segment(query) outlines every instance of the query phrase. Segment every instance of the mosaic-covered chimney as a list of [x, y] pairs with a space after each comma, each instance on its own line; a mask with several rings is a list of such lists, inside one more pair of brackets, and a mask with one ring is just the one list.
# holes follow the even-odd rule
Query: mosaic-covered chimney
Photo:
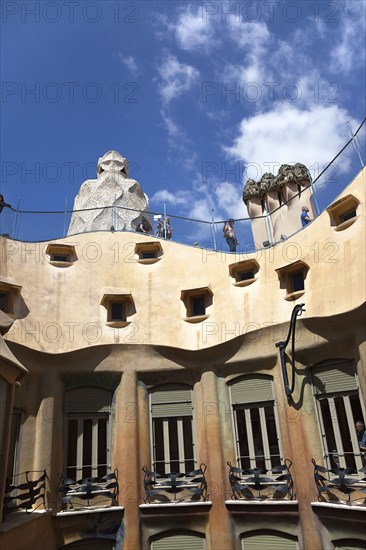
[[147, 225], [151, 227], [148, 205], [148, 197], [143, 191], [138, 181], [128, 177], [128, 160], [116, 151], [108, 151], [98, 160], [97, 169], [97, 179], [86, 180], [81, 186], [74, 202], [73, 212], [68, 231], [68, 235], [84, 232], [106, 230], [135, 230], [144, 217], [146, 219]]

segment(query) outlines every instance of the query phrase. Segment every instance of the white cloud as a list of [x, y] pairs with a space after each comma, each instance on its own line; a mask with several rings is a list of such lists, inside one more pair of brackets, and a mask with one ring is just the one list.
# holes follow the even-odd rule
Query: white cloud
[[263, 51], [270, 41], [271, 34], [268, 29], [266, 24], [263, 22], [250, 22], [241, 20], [237, 21], [234, 16], [232, 16], [227, 18], [228, 26], [228, 37], [239, 47], [258, 54]]
[[340, 24], [337, 34], [337, 39], [330, 53], [330, 70], [335, 73], [341, 72], [347, 75], [358, 66], [363, 66], [365, 61], [365, 42], [366, 4], [362, 1], [351, 1], [340, 5], [341, 12], [339, 12]]
[[220, 182], [217, 186], [214, 192], [219, 212], [223, 211], [228, 217], [232, 217], [235, 219], [242, 218], [246, 216], [246, 208], [243, 202], [242, 197], [242, 190], [241, 186], [234, 184], [230, 182]]
[[198, 6], [195, 10], [190, 4], [187, 7], [183, 8], [178, 18], [176, 23], [171, 22], [167, 24], [169, 29], [173, 32], [178, 45], [182, 50], [189, 51], [193, 51], [199, 49], [208, 51], [217, 41], [217, 34], [215, 34], [213, 25], [209, 19], [205, 21], [202, 12], [202, 7]]
[[[264, 172], [277, 173], [277, 169], [280, 164], [300, 162], [305, 164], [309, 169], [314, 166], [323, 167], [335, 156], [349, 138], [349, 131], [347, 127], [347, 119], [356, 128], [356, 122], [350, 118], [345, 110], [340, 108], [336, 105], [326, 106], [317, 105], [307, 110], [301, 110], [294, 106], [282, 103], [276, 105], [273, 110], [243, 119], [240, 124], [238, 134], [231, 147], [224, 148], [230, 157], [244, 161], [247, 166], [246, 178], [251, 177], [258, 180]], [[339, 167], [341, 171], [346, 171], [348, 167], [345, 154]]]
[[177, 98], [190, 90], [196, 81], [199, 75], [199, 71], [194, 67], [187, 64], [181, 63], [178, 60], [174, 55], [167, 53], [161, 65], [158, 70], [159, 77], [158, 92], [161, 97], [164, 104], [168, 105], [172, 100]]
[[162, 189], [153, 195], [150, 200], [156, 203], [165, 203], [174, 205], [177, 204], [186, 204], [190, 197], [190, 193], [187, 191], [178, 191], [174, 194], [166, 189]]
[[121, 62], [130, 70], [131, 74], [135, 77], [137, 76], [139, 71], [138, 70], [137, 64], [134, 57], [130, 55], [131, 56], [125, 56], [122, 52], [118, 52], [117, 55]]

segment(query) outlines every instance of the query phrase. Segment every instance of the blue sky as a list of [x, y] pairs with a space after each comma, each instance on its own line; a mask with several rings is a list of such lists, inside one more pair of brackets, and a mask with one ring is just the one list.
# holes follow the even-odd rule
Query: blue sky
[[[160, 211], [165, 200], [169, 213], [209, 220], [213, 208], [216, 219], [246, 217], [246, 209], [241, 198], [244, 180], [278, 168], [281, 163], [304, 162], [315, 175], [335, 155], [349, 138], [348, 120], [354, 131], [365, 117], [365, 2], [361, 0], [334, 2], [202, 2], [37, 1], [5, 1], [1, 3], [2, 36], [1, 40], [2, 114], [1, 144], [2, 192], [8, 202], [25, 210], [63, 210], [66, 198], [70, 208], [83, 180], [95, 177], [96, 161], [108, 150], [115, 149], [129, 159], [132, 177], [137, 178], [150, 199], [150, 209]], [[338, 179], [347, 178], [349, 166], [358, 164], [350, 147], [338, 167]], [[27, 230], [30, 239], [34, 228], [28, 223]], [[47, 226], [51, 219], [45, 225], [43, 238], [48, 239]]]

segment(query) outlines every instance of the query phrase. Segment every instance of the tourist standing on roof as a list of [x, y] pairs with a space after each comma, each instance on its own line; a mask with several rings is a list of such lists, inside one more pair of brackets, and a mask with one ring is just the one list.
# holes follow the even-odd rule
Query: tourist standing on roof
[[308, 216], [309, 210], [310, 209], [306, 206], [303, 206], [302, 208], [301, 219], [302, 227], [304, 227], [313, 220]]
[[234, 219], [229, 219], [229, 221], [225, 222], [224, 229], [224, 237], [229, 247], [230, 252], [236, 252], [236, 248], [239, 243], [238, 242], [235, 231], [234, 226]]

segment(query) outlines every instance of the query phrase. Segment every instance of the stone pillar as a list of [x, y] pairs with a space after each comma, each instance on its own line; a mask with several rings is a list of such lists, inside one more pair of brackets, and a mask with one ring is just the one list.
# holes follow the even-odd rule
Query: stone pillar
[[[297, 496], [304, 549], [323, 548], [323, 543], [317, 519], [312, 510], [310, 503], [316, 499], [316, 488], [314, 482], [314, 475], [311, 457], [321, 452], [317, 448], [317, 431], [315, 418], [304, 414], [304, 408], [298, 408], [288, 404], [285, 396], [280, 365], [277, 365], [274, 380], [276, 388], [276, 398], [278, 402], [278, 410], [281, 428], [281, 436], [284, 454], [284, 458], [289, 458], [292, 462], [291, 473], [293, 477]], [[294, 401], [298, 402], [300, 391], [307, 391], [309, 396], [304, 396], [304, 403], [312, 401], [311, 389], [309, 385], [305, 390], [301, 390], [303, 383], [303, 378], [297, 374], [295, 381]]]
[[50, 369], [50, 372], [44, 373], [41, 382], [41, 398], [36, 423], [36, 432], [34, 456], [34, 470], [39, 471], [33, 475], [38, 478], [41, 474], [41, 470], [46, 469], [49, 480], [46, 494], [46, 501], [49, 507], [55, 509], [58, 505], [58, 496], [57, 489], [64, 462], [63, 441], [63, 388], [62, 383], [56, 371]]
[[[213, 504], [209, 515], [208, 534], [208, 542], [207, 546], [213, 550], [230, 550], [235, 548], [235, 541], [233, 537], [233, 529], [230, 515], [225, 506], [225, 486], [222, 482], [228, 474], [223, 448], [223, 440], [220, 421], [221, 420], [217, 381], [216, 375], [212, 372], [204, 372], [195, 392], [195, 401], [199, 403], [197, 423], [198, 462], [204, 462], [207, 466], [206, 476], [208, 483], [209, 498]], [[212, 457], [217, 457], [214, 461]]]
[[122, 376], [120, 384], [116, 391], [116, 405], [119, 412], [118, 419], [114, 427], [114, 439], [112, 463], [119, 470], [119, 479], [120, 491], [119, 504], [124, 507], [124, 537], [123, 550], [135, 550], [141, 547], [140, 518], [139, 505], [142, 501], [140, 489], [140, 484], [142, 475], [139, 454], [137, 383], [137, 373], [132, 371], [125, 371]]

